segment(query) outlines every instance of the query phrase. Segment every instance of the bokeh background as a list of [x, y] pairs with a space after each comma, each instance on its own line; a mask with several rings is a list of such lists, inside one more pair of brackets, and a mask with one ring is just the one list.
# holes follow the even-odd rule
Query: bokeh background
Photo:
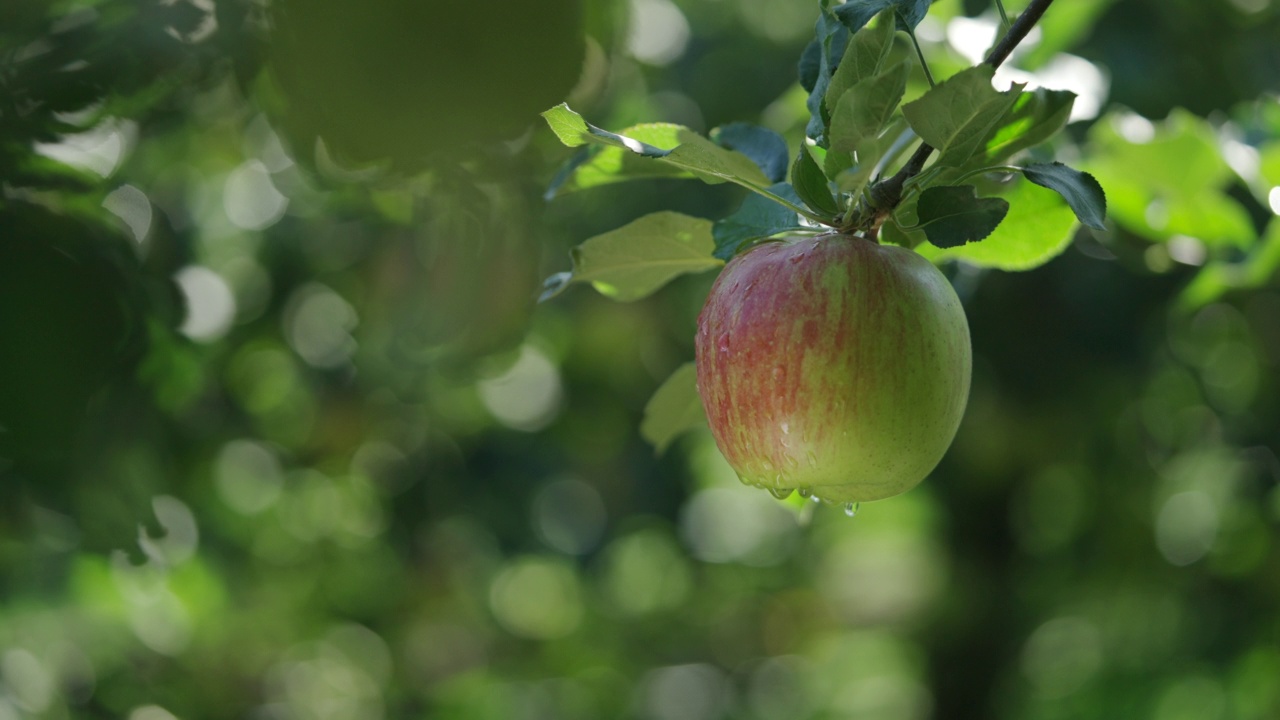
[[[637, 433], [648, 396], [692, 354], [693, 326], [712, 276], [685, 277], [640, 303], [617, 304], [582, 286], [535, 306], [542, 277], [567, 269], [572, 245], [657, 209], [719, 219], [741, 202], [741, 190], [677, 180], [638, 181], [544, 198], [543, 191], [570, 157], [536, 116], [562, 99], [607, 129], [662, 119], [704, 131], [732, 120], [765, 124], [799, 146], [806, 117], [794, 70], [818, 12], [810, 0], [428, 0], [4, 0], [0, 23], [0, 718], [592, 720], [1088, 718], [1280, 719], [1280, 100], [1280, 4], [1272, 0], [1066, 0], [1054, 5], [1007, 75], [1080, 93], [1069, 131], [1041, 152], [1092, 170], [1108, 190], [1113, 227], [1079, 234], [1059, 258], [1032, 272], [1004, 273], [947, 265], [972, 323], [976, 370], [968, 414], [950, 453], [923, 486], [857, 514], [741, 487], [704, 430], [687, 434], [660, 456]], [[940, 0], [918, 32], [936, 76], [964, 68], [990, 44], [999, 17], [986, 1]]]

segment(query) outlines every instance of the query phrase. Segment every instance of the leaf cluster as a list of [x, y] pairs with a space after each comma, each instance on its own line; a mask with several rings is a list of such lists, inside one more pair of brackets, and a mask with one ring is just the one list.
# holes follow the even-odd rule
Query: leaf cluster
[[[626, 180], [658, 177], [699, 179], [708, 183], [734, 183], [750, 191], [736, 212], [715, 222], [667, 212], [646, 216], [620, 229], [585, 241], [573, 254], [574, 270], [553, 277], [543, 298], [557, 294], [574, 281], [588, 282], [616, 300], [634, 300], [647, 296], [678, 275], [715, 268], [758, 243], [803, 234], [840, 232], [910, 247], [936, 260], [952, 257], [1007, 270], [1028, 269], [1048, 261], [1065, 247], [1078, 223], [1102, 230], [1107, 203], [1100, 184], [1090, 175], [1056, 162], [1009, 165], [1019, 154], [1050, 139], [1067, 124], [1074, 94], [1015, 85], [1004, 91], [993, 87], [994, 64], [968, 68], [935, 85], [913, 33], [929, 8], [929, 0], [852, 0], [836, 6], [821, 0], [814, 38], [799, 63], [799, 82], [806, 92], [810, 118], [804, 138], [792, 156], [785, 139], [770, 130], [740, 122], [717, 129], [707, 138], [679, 125], [656, 123], [633, 126], [616, 133], [593, 126], [563, 104], [543, 113], [548, 125], [565, 145], [581, 149], [554, 181], [546, 197]], [[894, 50], [901, 33], [916, 47], [921, 69], [931, 88], [904, 104], [917, 58]], [[884, 177], [897, 170], [898, 189], [887, 193]], [[915, 145], [917, 155], [905, 163], [901, 157]], [[1017, 174], [1028, 182], [1000, 181]], [[664, 433], [647, 433], [662, 445]]]

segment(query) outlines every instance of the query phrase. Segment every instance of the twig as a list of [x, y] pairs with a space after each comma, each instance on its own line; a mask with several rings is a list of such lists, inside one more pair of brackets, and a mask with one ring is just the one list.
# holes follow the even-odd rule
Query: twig
[[1010, 26], [1010, 21], [1003, 4], [1002, 0], [995, 0], [995, 4], [1001, 18], [1001, 27], [1006, 33]]
[[[894, 176], [873, 186], [871, 190], [872, 203], [879, 213], [888, 213], [899, 204], [902, 198], [903, 187], [908, 180], [920, 173], [935, 148], [923, 142], [904, 166]], [[1030, 32], [1054, 0], [1032, 0], [1029, 6], [1010, 26], [1008, 31], [997, 45], [991, 51], [983, 62], [994, 67], [999, 67], [1019, 44]]]
[[930, 88], [934, 88], [936, 84], [928, 66], [920, 45], [913, 30], [907, 30], [907, 33], [917, 53], [920, 64]]

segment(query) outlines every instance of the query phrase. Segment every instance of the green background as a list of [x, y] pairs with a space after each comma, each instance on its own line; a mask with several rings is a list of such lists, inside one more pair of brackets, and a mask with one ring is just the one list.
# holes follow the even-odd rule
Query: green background
[[[748, 720], [1036, 718], [1274, 719], [1280, 716], [1280, 212], [1280, 8], [1274, 0], [1062, 0], [1012, 64], [1045, 75], [1054, 64], [1105, 82], [1100, 109], [1033, 154], [1092, 171], [1108, 191], [1110, 227], [1047, 239], [1048, 264], [1018, 273], [945, 263], [972, 325], [975, 368], [967, 416], [946, 459], [920, 487], [857, 514], [741, 487], [703, 429], [681, 436], [660, 456], [639, 436], [651, 393], [691, 356], [695, 321], [713, 274], [683, 276], [653, 296], [624, 305], [579, 286], [535, 307], [541, 278], [569, 269], [572, 246], [659, 209], [719, 220], [742, 201], [741, 189], [666, 177], [542, 196], [569, 151], [536, 117], [562, 99], [604, 129], [667, 120], [701, 131], [739, 120], [777, 129], [797, 149], [807, 119], [795, 63], [812, 34], [817, 4], [799, 0], [645, 0], [548, 4], [533, 18], [521, 2], [459, 3], [77, 2], [21, 1], [0, 12], [0, 718], [559, 719]], [[919, 32], [935, 77], [957, 73], [996, 15], [984, 2], [940, 1]]]

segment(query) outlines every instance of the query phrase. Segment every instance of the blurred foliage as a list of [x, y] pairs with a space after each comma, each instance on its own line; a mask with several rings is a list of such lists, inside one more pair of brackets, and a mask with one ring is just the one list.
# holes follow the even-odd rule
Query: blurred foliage
[[[976, 369], [968, 416], [947, 459], [922, 487], [857, 514], [741, 488], [704, 430], [683, 436], [657, 457], [637, 432], [648, 396], [691, 356], [693, 323], [712, 278], [689, 275], [641, 302], [621, 305], [578, 287], [535, 309], [536, 277], [567, 269], [570, 246], [659, 209], [718, 220], [741, 202], [742, 190], [667, 178], [591, 187], [544, 201], [541, 194], [570, 153], [534, 120], [561, 95], [602, 128], [666, 120], [704, 131], [730, 121], [760, 122], [798, 146], [807, 118], [795, 63], [813, 31], [814, 6], [765, 0], [593, 0], [563, 4], [563, 27], [517, 3], [420, 3], [390, 35], [358, 23], [395, 23], [397, 2], [328, 7], [284, 43], [291, 3], [238, 0], [6, 0], [0, 13], [0, 718], [651, 718], [655, 720], [1131, 717], [1262, 720], [1280, 716], [1280, 198], [1279, 5], [1273, 0], [1061, 1], [1011, 67], [1095, 100], [1052, 145], [1054, 154], [1095, 172], [1110, 195], [1113, 223], [1103, 232], [1078, 229], [1058, 260], [1025, 274], [946, 264], [971, 319]], [[939, 1], [918, 32], [936, 76], [952, 75], [988, 46], [998, 21], [988, 2]], [[464, 94], [437, 103], [441, 86]]]

